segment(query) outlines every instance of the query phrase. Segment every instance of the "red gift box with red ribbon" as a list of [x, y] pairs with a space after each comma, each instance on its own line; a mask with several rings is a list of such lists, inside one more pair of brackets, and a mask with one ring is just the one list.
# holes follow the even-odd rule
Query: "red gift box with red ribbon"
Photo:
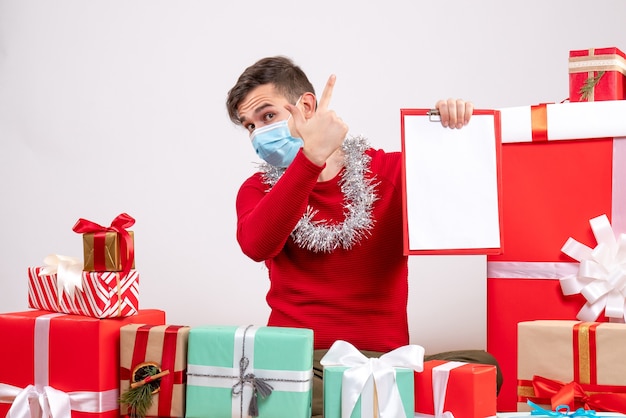
[[71, 289], [66, 289], [67, 285], [59, 282], [60, 278], [55, 274], [42, 274], [42, 267], [29, 267], [28, 272], [28, 306], [32, 308], [65, 313], [90, 316], [97, 318], [107, 318], [131, 316], [136, 314], [139, 308], [139, 273], [135, 270], [131, 270], [124, 278], [120, 272], [82, 272], [80, 276], [80, 287], [70, 283]]
[[119, 418], [119, 359], [120, 327], [131, 323], [165, 324], [165, 313], [160, 310], [140, 310], [137, 315], [125, 318], [105, 319], [35, 310], [30, 311], [0, 314], [0, 335], [4, 336], [0, 347], [0, 416], [5, 416], [11, 408], [11, 416], [22, 416], [41, 417], [48, 413], [55, 417], [67, 417], [71, 414], [72, 418]]
[[555, 410], [561, 405], [567, 405], [572, 411], [579, 408], [589, 409], [601, 412], [613, 412], [626, 413], [626, 331], [626, 324], [590, 322], [585, 322], [570, 320], [538, 320], [521, 322], [518, 326], [518, 411], [531, 411], [527, 401], [529, 400], [547, 409]]
[[[626, 232], [626, 138], [626, 121], [621, 115], [626, 114], [626, 101], [606, 101], [552, 104], [501, 109], [502, 131], [502, 184], [503, 254], [487, 256], [487, 349], [499, 361], [504, 380], [498, 399], [498, 412], [517, 410], [517, 323], [524, 321], [543, 319], [575, 319], [586, 300], [581, 294], [564, 296], [559, 279], [576, 273], [580, 264], [561, 251], [570, 236], [593, 248], [596, 242], [588, 221], [604, 213], [609, 217], [616, 231]], [[600, 315], [597, 321], [606, 321], [604, 315]]]
[[134, 267], [135, 256], [134, 255], [134, 233], [126, 229], [135, 224], [135, 219], [123, 212], [114, 219], [108, 228], [86, 219], [80, 218], [73, 227], [73, 231], [83, 235], [84, 267], [85, 271], [121, 271], [123, 276], [127, 275], [130, 270]]
[[[146, 412], [146, 416], [161, 417], [185, 417], [185, 396], [189, 326], [136, 324], [129, 324], [121, 328], [120, 349], [120, 390], [122, 394], [135, 389], [131, 386], [147, 384], [151, 385], [151, 405]], [[122, 402], [120, 406], [121, 415], [128, 415], [133, 406]], [[150, 378], [157, 375], [162, 375], [158, 380]]]
[[626, 55], [616, 47], [608, 47], [606, 48], [594, 48], [570, 51], [568, 63], [570, 102], [588, 101], [621, 100], [626, 99]]

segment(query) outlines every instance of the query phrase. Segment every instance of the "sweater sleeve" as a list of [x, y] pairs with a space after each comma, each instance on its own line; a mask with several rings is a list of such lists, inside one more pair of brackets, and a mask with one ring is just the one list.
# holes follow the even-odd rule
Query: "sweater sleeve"
[[323, 168], [313, 163], [300, 151], [292, 163], [274, 186], [268, 190], [268, 186], [263, 182], [261, 173], [257, 173], [244, 182], [240, 188], [236, 199], [237, 221], [237, 240], [244, 254], [256, 261], [262, 261], [273, 258], [281, 251], [294, 228], [306, 209], [309, 197]]

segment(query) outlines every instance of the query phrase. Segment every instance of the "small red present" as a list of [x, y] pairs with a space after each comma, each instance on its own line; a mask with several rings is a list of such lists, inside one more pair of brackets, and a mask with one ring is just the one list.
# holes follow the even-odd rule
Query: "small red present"
[[31, 311], [0, 314], [0, 333], [4, 341], [0, 345], [0, 416], [5, 416], [10, 411], [12, 416], [29, 416], [33, 418], [40, 418], [44, 415], [40, 406], [50, 410], [54, 417], [90, 418], [119, 418], [119, 361], [120, 327], [130, 323], [165, 324], [165, 313], [160, 310], [140, 310], [137, 315], [124, 318], [104, 319], [37, 310]]
[[569, 98], [571, 102], [589, 101], [622, 100], [626, 98], [626, 55], [616, 47], [607, 48], [594, 48], [582, 50], [574, 50], [569, 52], [569, 88], [570, 94]]
[[431, 416], [441, 416], [448, 411], [456, 417], [496, 417], [496, 366], [480, 364], [439, 360], [424, 361], [424, 372], [415, 373], [415, 417]]

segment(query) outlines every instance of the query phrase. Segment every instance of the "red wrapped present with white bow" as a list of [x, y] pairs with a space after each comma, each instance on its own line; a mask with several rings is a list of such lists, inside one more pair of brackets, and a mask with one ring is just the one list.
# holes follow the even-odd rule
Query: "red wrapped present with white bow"
[[124, 318], [103, 319], [37, 310], [0, 314], [0, 334], [4, 340], [0, 347], [0, 415], [15, 418], [71, 417], [76, 418], [119, 418], [119, 359], [120, 329], [123, 325], [131, 323], [165, 324], [165, 313], [160, 310], [142, 310], [136, 315]]
[[[580, 263], [561, 250], [570, 237], [593, 249], [597, 241], [589, 225], [589, 220], [606, 214], [615, 233], [626, 232], [626, 108], [626, 101], [599, 101], [526, 106], [501, 109], [502, 145], [502, 184], [503, 254], [487, 256], [487, 350], [497, 358], [505, 379], [498, 399], [498, 412], [515, 411], [517, 406], [516, 368], [517, 326], [518, 322], [541, 319], [575, 319], [587, 301], [582, 293], [563, 294], [560, 279], [577, 275]], [[608, 321], [603, 313], [596, 320]]]

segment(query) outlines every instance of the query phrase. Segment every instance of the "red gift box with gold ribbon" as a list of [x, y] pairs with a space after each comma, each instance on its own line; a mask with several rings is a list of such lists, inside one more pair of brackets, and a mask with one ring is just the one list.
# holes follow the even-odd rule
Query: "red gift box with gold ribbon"
[[[502, 184], [503, 254], [487, 256], [487, 349], [499, 361], [504, 379], [498, 399], [498, 412], [508, 412], [517, 410], [517, 323], [524, 321], [543, 319], [575, 319], [586, 300], [581, 294], [564, 296], [559, 279], [577, 273], [579, 264], [561, 250], [568, 238], [574, 237], [592, 248], [596, 242], [588, 221], [602, 214], [607, 215], [616, 231], [626, 232], [626, 137], [626, 101], [603, 101], [537, 105], [501, 109], [502, 135]], [[597, 320], [606, 321], [603, 314]]]
[[626, 55], [616, 47], [608, 47], [606, 48], [594, 48], [570, 51], [568, 64], [570, 101], [574, 102], [587, 101], [622, 100], [626, 98]]
[[[185, 395], [189, 326], [136, 324], [129, 324], [121, 328], [120, 349], [120, 390], [122, 394], [134, 389], [139, 384], [151, 384], [151, 405], [146, 412], [146, 416], [163, 417], [185, 417]], [[120, 406], [121, 415], [128, 415], [132, 406], [122, 402]], [[155, 375], [163, 375], [157, 380], [151, 379]]]
[[529, 400], [547, 409], [556, 410], [559, 405], [567, 405], [572, 411], [579, 408], [589, 409], [601, 412], [613, 412], [626, 413], [626, 331], [626, 323], [613, 323], [585, 322], [570, 320], [538, 320], [521, 322], [518, 326], [518, 411], [531, 411], [527, 401]]
[[120, 328], [124, 325], [136, 322], [154, 324], [165, 324], [165, 313], [160, 310], [140, 310], [137, 315], [125, 318], [103, 319], [38, 310], [0, 314], [0, 333], [3, 339], [0, 349], [0, 416], [4, 416], [11, 410], [11, 416], [39, 418], [48, 414], [57, 417], [88, 418], [119, 418], [119, 358]]

